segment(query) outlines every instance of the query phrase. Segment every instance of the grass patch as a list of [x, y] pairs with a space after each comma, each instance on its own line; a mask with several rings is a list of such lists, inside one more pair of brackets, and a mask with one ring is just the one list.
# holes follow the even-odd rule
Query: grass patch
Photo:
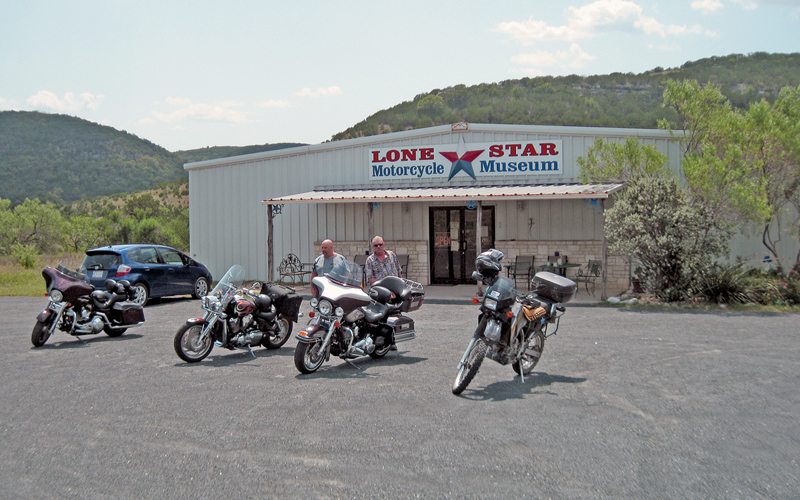
[[11, 257], [0, 257], [0, 296], [44, 296], [46, 292], [44, 280], [41, 272], [44, 267], [48, 266], [55, 267], [60, 263], [66, 267], [73, 269], [79, 267], [84, 254], [56, 254], [58, 255], [38, 256], [36, 264], [33, 268], [25, 269]]

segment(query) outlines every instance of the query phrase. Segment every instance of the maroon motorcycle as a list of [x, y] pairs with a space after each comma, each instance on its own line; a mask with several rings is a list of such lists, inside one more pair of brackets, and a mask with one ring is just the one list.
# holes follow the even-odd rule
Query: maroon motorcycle
[[133, 295], [130, 283], [125, 280], [117, 281], [110, 279], [105, 281], [106, 290], [97, 290], [85, 280], [85, 276], [60, 265], [56, 268], [46, 267], [42, 272], [45, 281], [49, 299], [47, 306], [38, 316], [30, 338], [34, 347], [41, 347], [57, 329], [74, 336], [96, 334], [102, 331], [111, 337], [121, 336], [128, 328], [142, 325], [145, 320], [142, 306], [131, 302]]

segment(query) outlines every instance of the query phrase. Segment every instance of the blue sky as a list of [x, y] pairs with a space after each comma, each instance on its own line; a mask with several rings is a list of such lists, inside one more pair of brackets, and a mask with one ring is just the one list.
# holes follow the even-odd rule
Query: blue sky
[[218, 145], [240, 145], [282, 142], [320, 143], [374, 113], [431, 90], [459, 84], [473, 85], [529, 76], [628, 72], [637, 73], [657, 67], [677, 67], [690, 60], [736, 53], [800, 51], [800, 0], [605, 0], [583, 1], [461, 0], [384, 2], [378, 1], [246, 1], [0, 0], [0, 110], [34, 110], [72, 115], [130, 132], [172, 150]]

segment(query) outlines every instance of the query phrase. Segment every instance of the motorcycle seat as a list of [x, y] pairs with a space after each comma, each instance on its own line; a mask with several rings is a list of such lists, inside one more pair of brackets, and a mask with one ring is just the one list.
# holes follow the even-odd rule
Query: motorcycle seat
[[389, 306], [376, 302], [364, 307], [365, 316], [365, 320], [369, 323], [374, 323], [378, 322], [384, 318], [389, 310]]

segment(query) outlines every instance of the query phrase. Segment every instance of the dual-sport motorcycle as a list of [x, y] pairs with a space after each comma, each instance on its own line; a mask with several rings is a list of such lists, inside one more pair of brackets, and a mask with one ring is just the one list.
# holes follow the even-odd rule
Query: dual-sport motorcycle
[[231, 349], [245, 349], [255, 357], [251, 347], [261, 345], [268, 349], [277, 349], [284, 345], [290, 336], [294, 322], [298, 321], [302, 298], [293, 289], [270, 283], [255, 282], [248, 288], [242, 288], [245, 274], [241, 266], [233, 265], [209, 294], [201, 298], [201, 305], [205, 313], [203, 317], [190, 318], [178, 330], [174, 338], [174, 349], [179, 357], [188, 363], [199, 362], [208, 356], [215, 345]]
[[411, 340], [416, 337], [414, 321], [401, 313], [419, 310], [424, 300], [424, 291], [421, 284], [394, 276], [386, 277], [374, 283], [365, 294], [361, 287], [363, 272], [362, 268], [350, 261], [344, 260], [336, 264], [329, 274], [312, 279], [312, 286], [316, 288], [316, 296], [311, 301], [310, 323], [294, 337], [298, 340], [294, 357], [295, 366], [302, 374], [314, 373], [332, 354], [348, 361], [355, 358], [368, 355], [374, 359], [383, 358], [396, 343]]
[[[513, 280], [500, 276], [504, 254], [500, 250], [492, 249], [480, 254], [476, 260], [476, 271], [472, 273], [472, 278], [488, 286], [481, 303], [478, 325], [468, 346], [457, 367], [458, 372], [452, 388], [454, 395], [463, 392], [478, 372], [485, 356], [503, 365], [511, 364], [523, 383], [525, 375], [530, 374], [542, 355], [546, 338], [556, 334], [562, 316], [566, 310], [563, 304], [574, 298], [577, 288], [576, 283], [562, 276], [548, 272], [537, 272], [531, 282], [533, 290], [529, 293], [520, 293], [515, 289]], [[548, 326], [555, 323], [553, 331], [548, 333]]]
[[57, 268], [47, 267], [42, 271], [49, 299], [46, 307], [38, 314], [31, 336], [32, 345], [40, 348], [58, 329], [76, 337], [81, 335], [96, 334], [102, 331], [111, 337], [121, 336], [128, 328], [141, 326], [145, 320], [142, 306], [131, 302], [134, 297], [130, 282], [124, 280], [116, 281], [110, 278], [105, 281], [106, 290], [97, 290], [85, 280], [85, 275], [68, 269], [60, 264]]

